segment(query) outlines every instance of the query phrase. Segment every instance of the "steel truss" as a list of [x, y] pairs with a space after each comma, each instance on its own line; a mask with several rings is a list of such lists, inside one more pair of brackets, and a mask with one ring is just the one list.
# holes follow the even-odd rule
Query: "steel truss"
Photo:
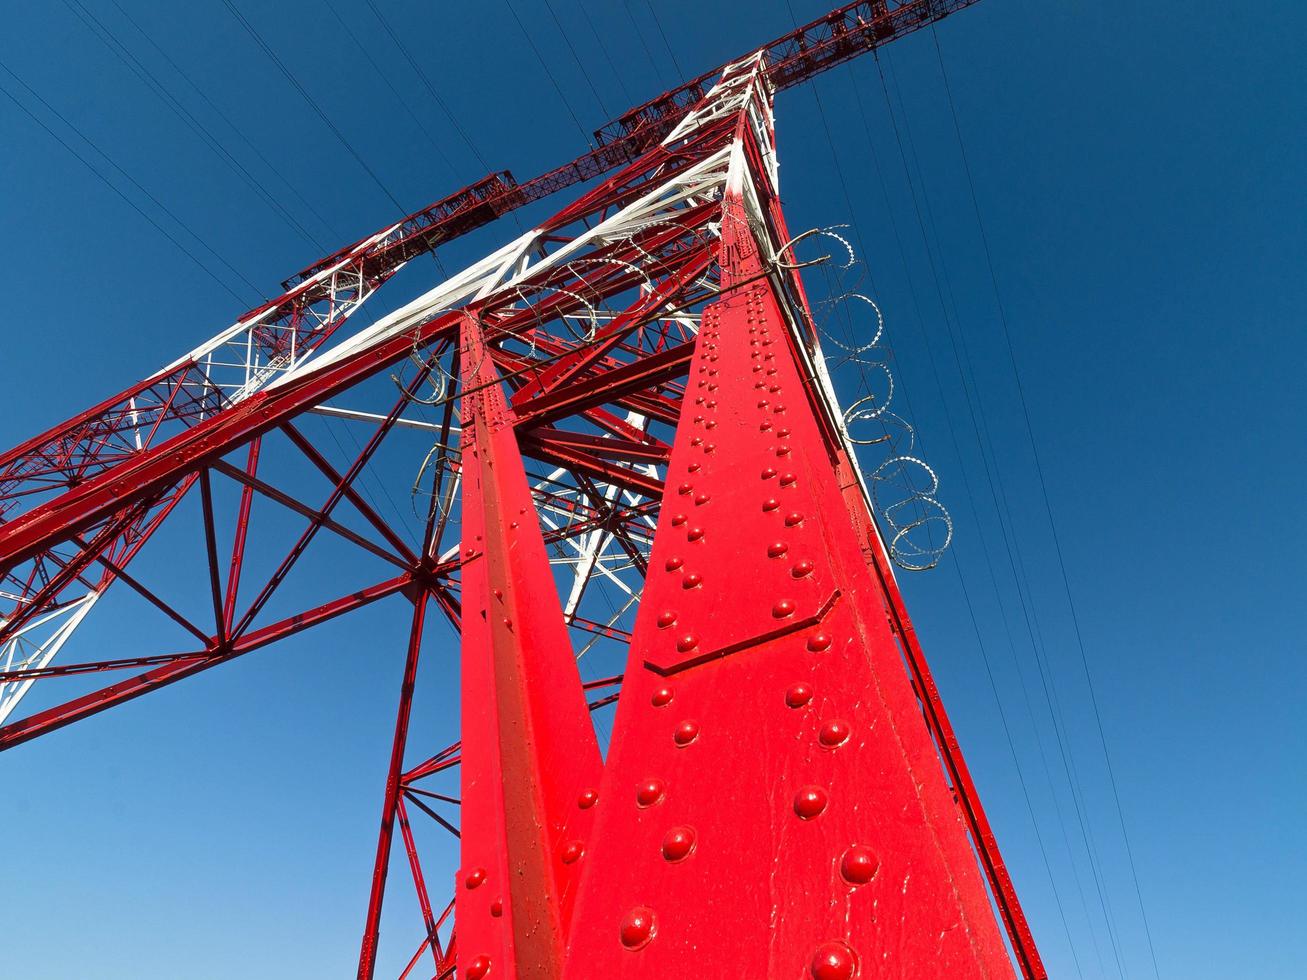
[[[371, 258], [418, 237], [402, 222], [290, 280], [289, 292], [125, 394], [0, 457], [0, 580], [11, 605], [0, 627], [0, 750], [8, 748], [379, 601], [404, 596], [410, 629], [358, 968], [360, 978], [376, 972], [383, 904], [397, 839], [418, 901], [406, 968], [437, 977], [800, 976], [839, 980], [878, 972], [969, 977], [1046, 974], [906, 612], [822, 362], [777, 194], [772, 104], [777, 63], [762, 52], [723, 68], [693, 102], [660, 111], [659, 139], [551, 218], [392, 313], [343, 340], [332, 333], [395, 269]], [[409, 731], [431, 613], [461, 633], [461, 715], [456, 741], [415, 764]], [[181, 647], [114, 660], [67, 661], [56, 656], [114, 582], [188, 639]], [[178, 526], [195, 530], [190, 566], [205, 584], [200, 603], [172, 599], [167, 563], [134, 560], [154, 537]], [[350, 555], [371, 578], [307, 606], [288, 597], [283, 583], [314, 568], [310, 554]], [[386, 453], [409, 455], [418, 525], [386, 516], [366, 489]], [[105, 672], [127, 677], [8, 720], [24, 693]], [[428, 880], [421, 856], [434, 827], [461, 855], [454, 887]], [[292, 520], [301, 528], [272, 562], [255, 560], [254, 538]], [[322, 426], [351, 427], [364, 438], [343, 461], [322, 444]], [[449, 215], [465, 215], [514, 184], [503, 174], [477, 197], [449, 199]], [[616, 706], [611, 737], [601, 742], [591, 715]]]

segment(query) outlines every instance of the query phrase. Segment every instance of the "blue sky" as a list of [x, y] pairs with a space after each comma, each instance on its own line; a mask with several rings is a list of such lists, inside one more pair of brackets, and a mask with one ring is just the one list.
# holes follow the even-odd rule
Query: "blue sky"
[[[792, 229], [848, 222], [886, 320], [896, 373], [957, 529], [952, 557], [933, 572], [902, 576], [911, 610], [1053, 976], [1153, 976], [1137, 884], [1161, 977], [1301, 976], [1302, 815], [1304, 506], [1304, 173], [1303, 8], [1283, 3], [1240, 18], [1218, 2], [1123, 5], [986, 0], [930, 31], [896, 43], [880, 64], [867, 58], [777, 98], [784, 203]], [[461, 136], [365, 2], [237, 4], [380, 179], [375, 182], [243, 31], [223, 3], [72, 0], [10, 9], [0, 59], [207, 243], [210, 253], [121, 177], [117, 184], [241, 297], [237, 301], [11, 102], [0, 97], [0, 223], [6, 276], [0, 444], [10, 445], [153, 370], [232, 321], [264, 289], [338, 245], [414, 208], [497, 168], [525, 178], [572, 157], [609, 116], [792, 27], [786, 0], [741, 4], [638, 0], [590, 5], [550, 0], [590, 76], [577, 69], [544, 2], [515, 0], [512, 7], [551, 67], [561, 98], [505, 3], [375, 1], [467, 137]], [[0, 758], [0, 823], [6, 833], [4, 973], [20, 978], [345, 976], [356, 951], [407, 620], [396, 601], [26, 745]], [[436, 732], [448, 718], [453, 639], [434, 629], [414, 730]], [[1045, 482], [1035, 465], [954, 124], [956, 111]], [[87, 26], [91, 13], [169, 88], [181, 114], [148, 89]], [[128, 613], [108, 613], [94, 640], [97, 658], [143, 653]], [[511, 219], [442, 253], [452, 269], [515, 231]], [[181, 116], [190, 116], [285, 207], [278, 215]], [[4, 71], [0, 84], [91, 160], [95, 155]], [[405, 880], [397, 873], [387, 935], [416, 924]], [[389, 287], [406, 299], [437, 273], [421, 262]], [[1135, 867], [1132, 874], [1099, 736], [1101, 720]], [[1043, 500], [1047, 485], [1085, 661]], [[800, 21], [825, 12], [824, 4], [790, 0]], [[171, 66], [129, 22], [124, 11], [176, 62]]]

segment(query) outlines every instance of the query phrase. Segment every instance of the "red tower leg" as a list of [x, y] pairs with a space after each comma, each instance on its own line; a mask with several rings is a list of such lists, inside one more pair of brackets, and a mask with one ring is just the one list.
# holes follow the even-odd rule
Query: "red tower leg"
[[568, 959], [568, 976], [672, 977], [692, 966], [696, 976], [849, 978], [853, 976], [1011, 977], [1012, 969], [962, 820], [887, 619], [884, 589], [869, 569], [834, 466], [836, 449], [826, 434], [791, 333], [738, 199], [728, 199], [721, 260], [724, 284], [741, 283], [706, 311], [690, 377], [691, 391], [706, 393], [702, 410], [682, 419], [673, 449], [662, 513], [618, 711], [595, 830], [594, 860], [586, 868]]
[[553, 979], [561, 975], [563, 945], [577, 872], [587, 862], [593, 810], [591, 794], [599, 786], [601, 759], [514, 432], [515, 415], [506, 403], [477, 320], [469, 315], [462, 324], [463, 439], [462, 642], [462, 866], [458, 875], [456, 905], [459, 975]]

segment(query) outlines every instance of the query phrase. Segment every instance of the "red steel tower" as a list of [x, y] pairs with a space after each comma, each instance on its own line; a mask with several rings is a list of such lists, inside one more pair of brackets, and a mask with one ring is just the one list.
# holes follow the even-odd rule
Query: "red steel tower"
[[[443, 978], [738, 977], [986, 977], [1046, 975], [910, 622], [892, 570], [893, 540], [882, 535], [823, 358], [779, 200], [773, 93], [970, 3], [875, 0], [848, 6], [630, 112], [598, 133], [598, 149], [524, 185], [498, 173], [315, 264], [285, 283], [286, 293], [139, 384], [0, 456], [0, 586], [9, 604], [0, 621], [0, 745], [2, 750], [376, 602], [402, 603], [411, 625], [358, 975], [374, 976], [388, 869], [397, 838], [419, 899], [415, 951], [405, 970]], [[336, 329], [407, 261], [528, 201], [611, 172], [551, 218], [347, 339]], [[111, 583], [133, 592], [192, 639], [185, 649], [110, 661], [65, 662], [57, 655]], [[444, 617], [460, 632], [458, 740], [430, 756], [410, 754], [410, 718], [427, 618]], [[188, 521], [198, 529], [195, 567], [206, 586], [198, 614], [133, 561], [162, 527]], [[366, 584], [287, 609], [282, 584], [326, 541], [385, 571]], [[361, 480], [389, 449], [414, 456], [422, 524], [416, 537], [370, 502]], [[451, 884], [427, 880], [414, 823], [420, 816], [457, 836], [460, 869]], [[35, 682], [110, 671], [128, 678], [10, 719]], [[309, 424], [323, 419], [366, 428], [367, 437], [345, 466], [333, 461]], [[261, 520], [301, 530], [265, 569], [250, 557]], [[625, 663], [597, 677], [577, 657], [598, 644]], [[291, 456], [322, 488], [307, 491], [277, 466]], [[390, 393], [377, 412], [341, 407], [339, 398]], [[616, 704], [602, 753], [592, 713]]]

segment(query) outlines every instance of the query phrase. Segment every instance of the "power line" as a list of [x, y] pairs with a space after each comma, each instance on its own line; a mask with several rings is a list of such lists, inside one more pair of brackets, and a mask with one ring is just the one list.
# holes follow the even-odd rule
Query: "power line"
[[588, 141], [589, 137], [558, 82], [541, 54], [514, 8], [511, 0], [504, 0], [504, 4], [517, 24], [523, 36], [573, 121], [583, 140]]
[[178, 101], [168, 88], [134, 55], [108, 27], [78, 0], [64, 0], [65, 6], [149, 89], [225, 164], [295, 232], [320, 251], [326, 251], [325, 246], [312, 235], [257, 178], [235, 158], [200, 120]]
[[173, 59], [166, 51], [117, 0], [110, 0], [114, 7], [167, 63], [190, 87], [195, 93], [242, 141], [306, 209], [334, 236], [341, 237], [331, 225], [328, 219], [319, 212], [312, 202], [303, 196], [292, 182], [279, 170], [244, 132], [203, 90], [188, 72]]
[[436, 104], [448, 119], [455, 130], [469, 148], [484, 171], [488, 173], [491, 168], [430, 80], [425, 72], [411, 54], [385, 17], [372, 0], [367, 0], [368, 5], [374, 15], [412, 69], [422, 82]]
[[653, 71], [655, 80], [659, 74], [657, 62], [645, 38], [644, 33], [631, 8], [628, 0], [623, 0], [623, 6], [631, 23], [633, 30], [643, 49]]
[[397, 209], [402, 213], [407, 214], [409, 210], [400, 202], [334, 123], [318, 103], [308, 92], [231, 0], [222, 0], [224, 5], [247, 33], [274, 64], [344, 147]]
[[649, 8], [654, 20], [657, 29], [662, 39], [670, 57], [673, 66], [677, 73], [679, 81], [684, 82], [686, 77], [685, 73], [678, 62], [673, 49], [664, 30], [652, 0], [646, 0], [646, 4]]
[[611, 113], [606, 106], [589, 73], [571, 42], [569, 35], [559, 20], [550, 0], [544, 0], [544, 4], [559, 33], [581, 72], [594, 96], [602, 114], [606, 117], [611, 117]]
[[995, 268], [965, 147], [937, 32], [932, 25], [931, 31], [979, 231], [1005, 342], [1041, 487], [1042, 496], [1055, 547], [1064, 588], [1070, 610], [1078, 647], [1111, 786], [1155, 976], [1160, 976], [1153, 942], [1124, 817], [1119, 791], [1103, 726], [1091, 673], [1049, 496], [1042, 465], [1034, 436], [1030, 413], [1013, 346], [1005, 307], [1002, 301]]
[[614, 79], [628, 106], [632, 104], [633, 100], [624, 83], [621, 72], [619, 72], [608, 51], [608, 47], [600, 37], [590, 16], [586, 0], [578, 0], [576, 7], [594, 39], [600, 52], [612, 73]]
[[7, 87], [0, 83], [0, 91], [14, 104], [88, 169], [95, 176], [126, 203], [239, 303], [247, 302], [238, 294], [208, 266], [129, 197], [100, 171], [18, 99]]
[[[878, 57], [876, 63], [901, 160], [935, 288], [937, 299], [946, 324], [971, 418], [973, 430], [985, 469], [992, 499], [1006, 496], [995, 489], [989, 461], [966, 379], [965, 359], [958, 353], [953, 321], [956, 317], [956, 303], [951, 320], [944, 285], [947, 281], [947, 269], [943, 273], [943, 281], [932, 250], [922, 203], [918, 198], [916, 184], [912, 178], [905, 145], [912, 147], [910, 131], [900, 130], [897, 114], [894, 110], [882, 61]], [[1070, 756], [1057, 723], [1058, 707], [1055, 694], [1049, 689], [1038, 647], [1031, 638], [1036, 660], [1039, 666], [1062, 759], [1100, 903], [1119, 974], [1124, 974], [1109, 898], [1105, 893], [1092, 832], [1086, 820], [1081, 802], [1082, 790], [1078, 791], [1079, 781], [1072, 756]], [[1005, 543], [1009, 542], [1002, 521], [1002, 511], [996, 502]], [[929, 201], [923, 186], [922, 193], [929, 214]], [[906, 112], [900, 107], [906, 129], [907, 123]], [[951, 283], [947, 287], [951, 295]]]
[[325, 0], [326, 5], [344, 32], [353, 42], [371, 66], [375, 74], [386, 86], [399, 104], [425, 136], [452, 176], [457, 174], [457, 169], [434, 136], [410, 106], [408, 102], [392, 82], [382, 66], [378, 64], [361, 40], [342, 17], [332, 0]]

